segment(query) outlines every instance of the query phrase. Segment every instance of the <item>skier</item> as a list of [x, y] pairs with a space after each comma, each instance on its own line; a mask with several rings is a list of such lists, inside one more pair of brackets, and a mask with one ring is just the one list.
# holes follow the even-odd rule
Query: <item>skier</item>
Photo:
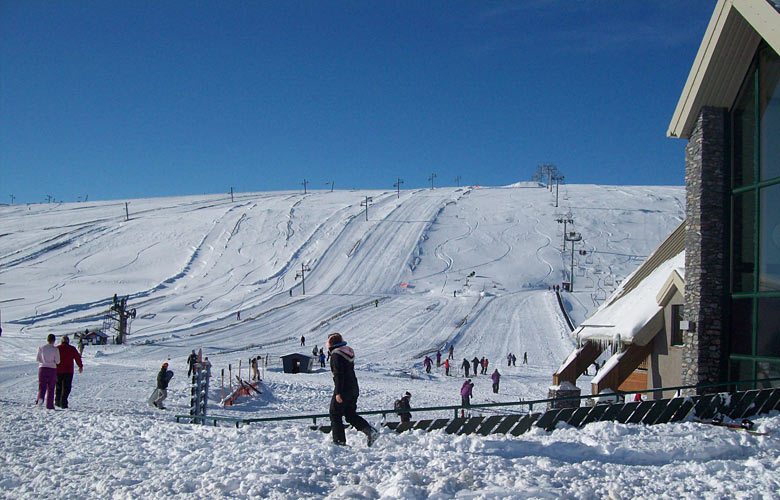
[[37, 362], [39, 363], [38, 380], [38, 395], [36, 401], [36, 405], [45, 400], [46, 408], [54, 410], [54, 393], [55, 389], [57, 372], [56, 368], [60, 361], [60, 352], [54, 345], [56, 335], [50, 334], [47, 337], [47, 343], [39, 347], [37, 354]]
[[448, 359], [454, 360], [454, 347], [452, 344], [449, 346]]
[[464, 358], [463, 362], [461, 366], [464, 369], [465, 373], [465, 377], [468, 378], [469, 376], [470, 364], [468, 360]]
[[441, 365], [441, 353], [440, 348], [438, 351], [437, 349], [436, 357], [437, 367], [440, 367]]
[[510, 353], [507, 354], [507, 366], [510, 367], [511, 367], [512, 355], [511, 351]]
[[[410, 402], [411, 394], [407, 391], [402, 397], [394, 402], [394, 409], [399, 410], [410, 409]], [[400, 418], [402, 423], [411, 422], [411, 413], [407, 412], [397, 412]]]
[[74, 373], [73, 362], [77, 363], [79, 373], [82, 373], [83, 369], [82, 359], [77, 349], [69, 344], [69, 337], [66, 335], [62, 337], [61, 343], [57, 348], [60, 354], [60, 363], [57, 364], [57, 370], [55, 392], [55, 406], [62, 408], [68, 408], [68, 397], [71, 391], [72, 381]]
[[173, 376], [173, 372], [168, 369], [168, 363], [164, 362], [161, 367], [161, 369], [158, 373], [157, 378], [157, 393], [156, 397], [153, 401], [154, 406], [160, 409], [165, 409], [163, 402], [167, 397], [167, 388]]
[[423, 363], [425, 367], [426, 373], [430, 373], [431, 371], [432, 361], [430, 357], [426, 355], [424, 359]]
[[370, 448], [379, 433], [364, 419], [356, 414], [359, 386], [354, 370], [354, 363], [355, 353], [347, 344], [339, 333], [331, 333], [328, 337], [326, 346], [331, 354], [331, 360], [330, 364], [334, 382], [334, 393], [330, 403], [329, 412], [332, 427], [331, 431], [334, 443], [338, 445], [347, 445], [342, 417], [355, 428], [366, 434], [367, 438], [367, 444]]
[[446, 359], [444, 363], [445, 371], [445, 375], [448, 376], [449, 376], [450, 365], [449, 360], [450, 359]]
[[299, 345], [304, 346], [305, 346], [305, 338], [302, 334], [300, 341], [301, 339], [301, 344]]
[[527, 352], [528, 351], [524, 352], [523, 359], [523, 363], [521, 364], [527, 364]]
[[470, 398], [473, 396], [472, 391], [474, 385], [471, 380], [472, 379], [467, 379], [462, 386], [461, 390], [462, 406], [467, 407], [465, 406], [470, 406]]
[[500, 374], [497, 368], [496, 368], [491, 376], [491, 378], [493, 382], [492, 386], [493, 390], [494, 393], [497, 394], [499, 390]]
[[196, 355], [194, 348], [191, 353], [188, 357], [187, 359], [188, 369], [188, 373], [187, 375], [189, 378], [194, 370], [194, 365], [196, 364], [197, 360], [197, 353]]
[[475, 376], [476, 376], [478, 372], [477, 370], [480, 363], [480, 359], [475, 356], [472, 360], [474, 377]]

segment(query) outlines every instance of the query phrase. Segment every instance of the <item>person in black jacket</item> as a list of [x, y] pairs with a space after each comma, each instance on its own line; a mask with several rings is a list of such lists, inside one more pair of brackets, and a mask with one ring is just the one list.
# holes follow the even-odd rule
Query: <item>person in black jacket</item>
[[157, 379], [157, 397], [152, 404], [160, 409], [165, 409], [163, 402], [167, 397], [167, 388], [171, 379], [173, 376], [173, 372], [168, 369], [168, 362], [162, 364], [161, 370], [158, 372]]
[[327, 341], [327, 347], [330, 354], [330, 364], [334, 382], [334, 392], [330, 403], [329, 412], [331, 423], [331, 431], [334, 443], [338, 445], [346, 445], [345, 431], [342, 416], [350, 424], [367, 435], [367, 446], [371, 446], [379, 433], [365, 420], [356, 413], [359, 388], [354, 369], [354, 351], [347, 344], [339, 333], [331, 333]]
[[[394, 403], [394, 409], [399, 410], [406, 410], [411, 408], [410, 403], [411, 393], [407, 391], [401, 398]], [[407, 412], [399, 411], [398, 414], [400, 418], [402, 423], [411, 422], [411, 413]]]

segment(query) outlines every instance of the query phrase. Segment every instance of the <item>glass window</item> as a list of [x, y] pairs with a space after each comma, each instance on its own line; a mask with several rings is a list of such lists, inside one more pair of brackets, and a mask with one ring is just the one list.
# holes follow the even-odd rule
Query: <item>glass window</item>
[[683, 315], [684, 305], [671, 305], [671, 326], [670, 345], [683, 345], [683, 338], [682, 331], [680, 328], [680, 323], [683, 319]]
[[[753, 362], [744, 360], [732, 360], [730, 364], [730, 381], [752, 380], [754, 379], [753, 370]], [[745, 390], [754, 389], [753, 384], [739, 384], [736, 390]]]
[[732, 292], [754, 292], [754, 267], [755, 232], [754, 228], [755, 212], [755, 196], [753, 191], [733, 195], [732, 220]]
[[[757, 369], [756, 379], [776, 378], [780, 377], [780, 363], [762, 362], [758, 362], [756, 367]], [[780, 387], [780, 379], [775, 381], [759, 383], [757, 384], [758, 388], [771, 388]]]
[[758, 316], [756, 338], [757, 356], [780, 357], [780, 315], [778, 311], [780, 307], [780, 298], [757, 298]]
[[780, 183], [760, 190], [760, 199], [761, 203], [760, 214], [760, 220], [759, 273], [759, 290], [764, 291], [780, 291]]
[[780, 143], [777, 139], [780, 134], [780, 88], [777, 87], [780, 80], [780, 59], [772, 49], [768, 47], [761, 51], [759, 58], [760, 84], [760, 147], [761, 151], [760, 160], [760, 180], [768, 180], [773, 178], [780, 177]]
[[730, 330], [730, 352], [734, 354], [751, 355], [752, 353], [753, 319], [752, 308], [753, 299], [732, 299]]
[[754, 70], [751, 68], [751, 74], [746, 81], [742, 90], [732, 111], [733, 151], [733, 163], [732, 167], [733, 177], [733, 187], [755, 184], [755, 147], [756, 125], [755, 102], [755, 85]]

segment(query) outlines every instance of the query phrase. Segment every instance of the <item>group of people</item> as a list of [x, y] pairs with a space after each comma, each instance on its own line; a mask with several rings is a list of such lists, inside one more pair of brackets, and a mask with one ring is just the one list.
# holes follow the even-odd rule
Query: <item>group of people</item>
[[37, 354], [37, 360], [39, 364], [38, 381], [38, 393], [35, 405], [45, 402], [46, 408], [51, 409], [58, 407], [63, 409], [68, 408], [68, 398], [71, 391], [74, 372], [74, 361], [78, 367], [78, 372], [82, 374], [83, 366], [81, 356], [78, 350], [71, 345], [68, 335], [63, 336], [59, 345], [54, 345], [56, 337], [50, 333], [47, 337], [47, 343], [39, 347]]
[[[314, 359], [319, 361], [320, 367], [324, 368], [325, 366], [326, 356], [323, 348], [318, 348], [316, 344], [312, 350], [312, 355]], [[328, 353], [328, 359], [331, 357]]]
[[[506, 358], [507, 360], [507, 366], [516, 366], [517, 357], [512, 352], [508, 353]], [[527, 364], [527, 352], [525, 352], [524, 351], [522, 364]]]

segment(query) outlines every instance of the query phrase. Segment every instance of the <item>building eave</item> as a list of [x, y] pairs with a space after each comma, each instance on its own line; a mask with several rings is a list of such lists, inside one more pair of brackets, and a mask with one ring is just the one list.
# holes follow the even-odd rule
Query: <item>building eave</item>
[[780, 54], [780, 13], [766, 0], [719, 0], [713, 13], [667, 131], [668, 137], [689, 138], [700, 109], [705, 106], [730, 108], [740, 87], [761, 39]]

